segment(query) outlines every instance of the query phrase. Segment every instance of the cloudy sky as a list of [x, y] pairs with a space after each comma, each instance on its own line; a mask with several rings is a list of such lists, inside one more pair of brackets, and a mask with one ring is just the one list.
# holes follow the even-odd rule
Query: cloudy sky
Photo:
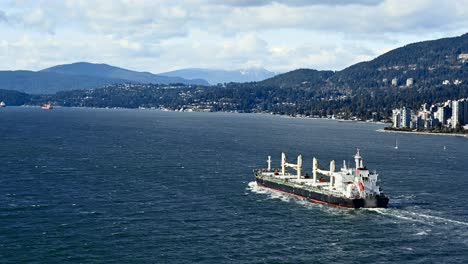
[[394, 48], [413, 42], [444, 37], [456, 36], [468, 32], [468, 0], [287, 0], [159, 0], [101, 0], [97, 1], [77, 0], [0, 0], [0, 70], [26, 69], [37, 70], [55, 65], [80, 61], [106, 63], [140, 71], [160, 72], [189, 67], [236, 69], [252, 67], [263, 67], [273, 71], [282, 72], [300, 68], [307, 68], [339, 70], [359, 61], [368, 60]]

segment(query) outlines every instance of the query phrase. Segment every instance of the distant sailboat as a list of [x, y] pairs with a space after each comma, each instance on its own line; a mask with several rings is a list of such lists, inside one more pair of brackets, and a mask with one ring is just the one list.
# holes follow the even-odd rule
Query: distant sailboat
[[396, 138], [396, 142], [394, 148], [394, 149], [398, 149], [398, 141]]

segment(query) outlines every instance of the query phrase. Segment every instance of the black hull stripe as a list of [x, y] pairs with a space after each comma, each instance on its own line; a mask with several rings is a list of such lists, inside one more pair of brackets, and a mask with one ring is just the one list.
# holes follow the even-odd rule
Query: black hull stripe
[[256, 181], [259, 186], [266, 187], [270, 189], [283, 192], [297, 197], [302, 198], [318, 203], [326, 204], [337, 207], [346, 208], [387, 208], [388, 203], [389, 199], [384, 196], [378, 196], [374, 199], [370, 200], [360, 199], [351, 199], [342, 197], [338, 197], [321, 193], [311, 191], [300, 188], [296, 188], [291, 186], [269, 181], [261, 178], [256, 178]]

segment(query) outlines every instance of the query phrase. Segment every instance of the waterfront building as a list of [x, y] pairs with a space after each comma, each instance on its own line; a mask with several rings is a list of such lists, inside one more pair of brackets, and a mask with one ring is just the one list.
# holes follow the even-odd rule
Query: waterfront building
[[393, 109], [392, 112], [392, 119], [393, 127], [396, 128], [400, 128], [401, 124], [401, 110], [399, 109]]
[[468, 53], [461, 53], [460, 55], [459, 53], [458, 59], [463, 63], [468, 61]]
[[468, 111], [468, 99], [460, 99], [459, 102], [460, 109], [459, 110], [459, 121], [461, 126], [468, 124], [468, 115], [467, 117]]
[[460, 100], [454, 100], [452, 103], [452, 124], [451, 122], [452, 128], [456, 128], [458, 124], [459, 125], [464, 125], [463, 123], [464, 119], [463, 115], [464, 109], [464, 102], [463, 102]]
[[439, 103], [431, 105], [423, 103], [418, 111], [412, 111], [410, 108], [404, 107], [400, 109], [393, 109], [392, 114], [393, 128], [400, 128], [423, 129], [429, 129], [441, 126], [456, 128], [458, 124], [463, 126], [468, 124], [468, 98], [456, 100], [449, 100], [443, 103]]
[[410, 128], [410, 125], [412, 112], [410, 108], [403, 107], [401, 113], [401, 127], [404, 128]]
[[442, 106], [438, 108], [434, 115], [435, 119], [439, 121], [438, 122], [442, 125], [445, 125], [446, 123], [446, 119], [444, 113], [444, 107]]
[[413, 78], [408, 78], [406, 81], [406, 86], [409, 87], [413, 86], [414, 80]]

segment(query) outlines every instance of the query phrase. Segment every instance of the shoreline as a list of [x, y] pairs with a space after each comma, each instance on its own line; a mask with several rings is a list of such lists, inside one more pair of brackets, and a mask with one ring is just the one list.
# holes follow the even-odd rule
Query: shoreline
[[441, 133], [425, 132], [418, 131], [420, 132], [403, 131], [389, 130], [380, 129], [375, 130], [378, 132], [389, 133], [396, 133], [413, 134], [426, 135], [445, 136], [453, 136], [457, 137], [468, 138], [468, 134], [464, 134], [448, 133]]
[[[283, 118], [299, 119], [310, 120], [326, 120], [338, 122], [348, 123], [358, 123], [362, 124], [365, 123], [379, 125], [386, 125], [391, 123], [386, 122], [365, 120], [354, 120], [337, 118], [319, 117], [295, 116], [286, 115], [282, 114], [278, 114], [263, 112], [249, 112], [227, 111], [183, 111], [175, 110], [164, 108], [138, 108], [116, 107], [101, 107], [79, 106], [54, 106], [54, 108], [65, 108], [88, 109], [93, 109], [116, 110], [143, 110], [180, 113], [216, 113], [239, 114], [251, 114], [260, 115], [275, 116]], [[41, 106], [35, 105], [20, 105], [18, 106], [9, 106], [12, 107], [28, 107], [35, 108]]]

